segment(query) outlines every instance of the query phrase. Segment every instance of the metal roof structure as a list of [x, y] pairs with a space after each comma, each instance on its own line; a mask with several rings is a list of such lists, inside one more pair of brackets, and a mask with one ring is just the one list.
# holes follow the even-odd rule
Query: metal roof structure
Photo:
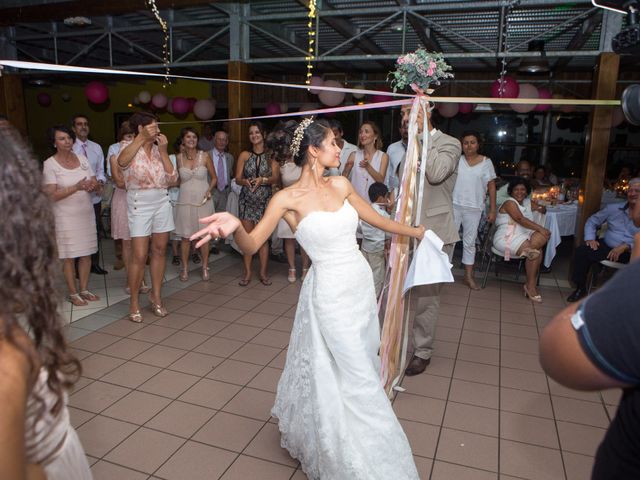
[[[592, 70], [599, 52], [610, 51], [610, 39], [625, 23], [624, 15], [594, 7], [589, 0], [317, 0], [317, 17], [311, 29], [315, 31], [316, 67], [325, 72], [388, 72], [399, 55], [423, 46], [429, 50], [441, 51], [457, 72], [500, 71], [501, 58], [505, 57], [512, 70], [524, 56], [539, 56], [540, 52], [527, 52], [528, 42], [542, 39], [553, 72]], [[157, 21], [142, 1], [81, 2], [74, 0], [5, 0], [0, 6], [0, 57], [72, 65], [163, 71], [162, 32]], [[267, 75], [305, 74], [309, 32], [307, 0], [275, 0], [231, 2], [186, 0], [157, 1], [161, 15], [169, 24], [170, 67], [173, 73], [225, 73], [228, 60], [239, 60], [252, 64], [253, 72]], [[86, 16], [91, 23], [83, 26], [66, 25], [64, 19], [75, 16]], [[638, 57], [622, 62], [622, 69], [633, 69]], [[111, 4], [114, 14], [106, 14]]]

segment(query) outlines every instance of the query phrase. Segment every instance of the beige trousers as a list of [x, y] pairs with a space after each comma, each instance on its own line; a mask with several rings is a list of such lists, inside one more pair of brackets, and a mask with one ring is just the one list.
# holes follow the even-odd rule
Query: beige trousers
[[[410, 306], [413, 317], [413, 335], [414, 355], [426, 360], [432, 357], [436, 325], [439, 311], [440, 295], [442, 284], [425, 285], [416, 287], [411, 290], [411, 297]], [[443, 245], [442, 250], [452, 259], [455, 243]]]
[[378, 298], [380, 294], [383, 285], [386, 268], [386, 264], [384, 251], [374, 252], [370, 252], [362, 251], [362, 253], [372, 269], [376, 298]]

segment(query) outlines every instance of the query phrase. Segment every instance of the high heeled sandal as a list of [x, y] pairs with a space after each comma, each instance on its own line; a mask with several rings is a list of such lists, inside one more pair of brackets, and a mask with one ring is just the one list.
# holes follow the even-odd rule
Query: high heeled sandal
[[160, 304], [155, 303], [149, 296], [149, 300], [152, 313], [156, 316], [162, 318], [167, 316], [168, 312], [165, 307]]
[[540, 294], [536, 295], [531, 295], [528, 290], [526, 286], [527, 285], [523, 285], [524, 293], [525, 298], [529, 298], [532, 301], [538, 303], [542, 303], [543, 301], [542, 297]]
[[209, 281], [210, 277], [209, 272], [209, 267], [207, 266], [203, 266], [202, 269], [202, 280], [205, 281]]
[[138, 323], [142, 323], [143, 319], [141, 312], [138, 310], [136, 311], [128, 314], [127, 317], [131, 322]]
[[145, 294], [149, 293], [152, 289], [151, 287], [142, 282], [139, 291], [140, 294]]
[[78, 293], [74, 293], [76, 294], [71, 294], [67, 296], [67, 300], [75, 306], [84, 306], [88, 305], [88, 302], [81, 297]]
[[296, 277], [296, 269], [294, 268], [289, 268], [288, 271], [288, 275], [287, 279], [289, 283], [295, 283], [297, 278]]
[[180, 281], [185, 282], [188, 280], [189, 276], [189, 274], [187, 270], [185, 269], [183, 269], [180, 273], [179, 277]]
[[309, 269], [310, 268], [303, 268], [302, 271], [301, 277], [301, 281], [304, 281], [308, 273]]
[[88, 290], [84, 290], [79, 292], [79, 296], [83, 299], [87, 301], [96, 301], [100, 300], [100, 297]]

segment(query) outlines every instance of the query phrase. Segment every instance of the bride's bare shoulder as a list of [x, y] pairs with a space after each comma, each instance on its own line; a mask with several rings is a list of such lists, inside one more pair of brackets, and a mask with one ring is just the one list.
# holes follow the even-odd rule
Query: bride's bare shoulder
[[327, 178], [328, 184], [333, 188], [343, 193], [348, 193], [352, 187], [351, 183], [346, 177], [342, 176], [332, 176]]

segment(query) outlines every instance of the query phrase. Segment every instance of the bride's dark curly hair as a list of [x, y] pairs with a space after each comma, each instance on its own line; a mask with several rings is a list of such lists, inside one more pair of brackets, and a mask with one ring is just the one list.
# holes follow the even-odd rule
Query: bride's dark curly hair
[[[283, 164], [292, 157], [291, 145], [294, 138], [296, 129], [299, 123], [294, 120], [279, 123], [268, 136], [266, 140], [266, 147], [271, 150], [274, 158]], [[307, 160], [307, 152], [310, 145], [319, 148], [331, 130], [329, 123], [325, 119], [314, 120], [305, 130], [300, 143], [300, 147], [298, 152], [293, 159], [294, 163], [298, 166], [303, 166]]]
[[32, 359], [30, 352], [15, 339], [16, 328], [28, 328], [41, 364], [48, 372], [48, 386], [59, 399], [51, 410], [55, 415], [62, 406], [63, 391], [71, 387], [79, 377], [81, 370], [80, 362], [68, 351], [62, 328], [63, 321], [58, 312], [59, 295], [54, 286], [58, 270], [56, 241], [54, 231], [54, 219], [50, 199], [41, 188], [42, 180], [40, 165], [18, 132], [8, 121], [0, 119], [0, 149], [3, 158], [0, 162], [0, 211], [4, 212], [2, 235], [0, 235], [0, 266], [0, 336], [24, 352], [28, 358]]

